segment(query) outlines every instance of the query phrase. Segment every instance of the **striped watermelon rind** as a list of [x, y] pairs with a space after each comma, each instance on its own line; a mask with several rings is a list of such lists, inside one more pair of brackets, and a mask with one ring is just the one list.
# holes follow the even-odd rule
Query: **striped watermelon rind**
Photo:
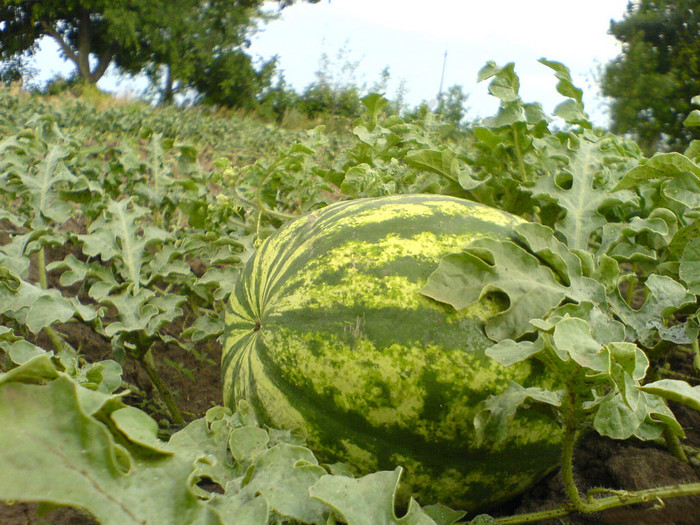
[[231, 297], [222, 363], [224, 401], [233, 408], [240, 399], [248, 399], [263, 422], [273, 427], [298, 430], [322, 461], [346, 461], [362, 474], [401, 465], [407, 470], [402, 489], [423, 503], [438, 502], [472, 510], [483, 508], [517, 494], [558, 465], [561, 433], [555, 422], [535, 411], [519, 411], [507, 440], [498, 445], [478, 446], [472, 424], [479, 403], [489, 395], [502, 392], [512, 380], [524, 386], [551, 386], [551, 378], [535, 363], [522, 363], [505, 368], [483, 354], [493, 343], [484, 335], [484, 320], [506, 307], [501, 297], [489, 295], [460, 313], [419, 293], [442, 256], [460, 250], [480, 237], [507, 238], [520, 219], [495, 209], [456, 198], [430, 195], [398, 195], [338, 203], [293, 221], [267, 240], [244, 268]]

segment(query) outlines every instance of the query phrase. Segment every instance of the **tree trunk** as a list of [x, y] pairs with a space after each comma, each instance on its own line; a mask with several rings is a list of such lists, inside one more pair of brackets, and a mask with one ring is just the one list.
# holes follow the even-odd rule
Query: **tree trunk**
[[77, 64], [80, 76], [82, 79], [92, 83], [89, 60], [90, 54], [91, 28], [90, 12], [84, 9], [81, 13], [81, 17], [78, 38], [78, 43]]
[[167, 71], [166, 75], [165, 84], [162, 94], [160, 104], [163, 105], [170, 105], [173, 103], [174, 93], [173, 84], [174, 86], [174, 80], [171, 67], [168, 63], [163, 67], [165, 67]]
[[74, 49], [52, 25], [46, 21], [41, 22], [48, 35], [55, 39], [58, 43], [66, 57], [75, 64], [80, 79], [89, 83], [96, 84], [103, 75], [112, 61], [115, 55], [115, 51], [114, 46], [103, 52], [98, 58], [93, 71], [90, 67], [90, 61], [92, 32], [91, 13], [87, 10], [82, 10], [78, 38], [78, 49]]

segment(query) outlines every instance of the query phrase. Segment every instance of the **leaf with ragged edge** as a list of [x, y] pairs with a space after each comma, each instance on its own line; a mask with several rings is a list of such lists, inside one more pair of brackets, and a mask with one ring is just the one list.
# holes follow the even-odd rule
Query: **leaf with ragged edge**
[[308, 496], [313, 494], [311, 487], [327, 472], [318, 463], [310, 450], [304, 447], [280, 443], [262, 452], [246, 475], [242, 490], [251, 495], [262, 494], [275, 512], [284, 517], [292, 518], [307, 523], [325, 523], [326, 508], [318, 501], [309, 500]]
[[508, 436], [509, 427], [518, 409], [527, 403], [536, 402], [556, 407], [561, 406], [563, 391], [551, 391], [536, 387], [525, 388], [516, 383], [511, 382], [507, 389], [501, 394], [487, 398], [482, 404], [483, 408], [478, 412], [474, 419], [474, 424], [478, 442], [483, 443], [487, 440], [491, 440], [497, 443], [504, 440]]
[[127, 406], [114, 411], [110, 414], [110, 418], [115, 425], [122, 433], [128, 437], [130, 441], [141, 446], [163, 454], [170, 454], [166, 443], [157, 438], [158, 423], [144, 412], [134, 407]]
[[416, 169], [438, 174], [446, 179], [457, 182], [466, 190], [471, 190], [482, 184], [482, 181], [475, 180], [466, 165], [461, 165], [458, 156], [450, 148], [440, 150], [425, 150], [413, 151], [407, 154], [404, 160], [410, 166]]
[[[611, 179], [609, 169], [605, 167], [605, 152], [601, 150], [600, 144], [582, 138], [578, 142], [578, 147], [569, 153], [568, 164], [563, 170], [563, 175], [559, 177], [542, 177], [537, 180], [532, 191], [533, 197], [556, 204], [565, 210], [565, 215], [554, 224], [556, 230], [565, 236], [567, 246], [571, 249], [588, 250], [591, 235], [597, 230], [603, 227], [607, 222], [601, 212], [604, 208], [631, 201], [635, 196], [629, 191], [612, 193], [610, 187], [615, 182], [604, 178]], [[562, 179], [568, 178], [568, 185]]]
[[555, 237], [554, 232], [546, 226], [534, 223], [524, 223], [517, 225], [514, 229], [515, 233], [527, 246], [531, 251], [548, 264], [550, 268], [554, 270], [561, 281], [568, 287], [567, 296], [579, 302], [590, 302], [596, 304], [601, 304], [605, 302], [605, 288], [594, 279], [584, 274], [584, 268], [581, 255], [573, 252]]
[[679, 437], [684, 437], [684, 431], [671, 411], [658, 396], [639, 390], [641, 388], [637, 385], [630, 385], [630, 389], [637, 389], [638, 394], [636, 407], [633, 407], [623, 399], [623, 394], [619, 391], [614, 391], [607, 396], [597, 405], [593, 423], [594, 428], [602, 435], [615, 439], [627, 439], [633, 436], [646, 440], [651, 440], [659, 438], [666, 428]]
[[[210, 412], [223, 407], [216, 407], [209, 410], [205, 417], [194, 421], [172, 436], [167, 445], [168, 450], [174, 453], [189, 458], [193, 467], [192, 477], [199, 479], [208, 478], [224, 489], [230, 484], [236, 487], [233, 491], [240, 489], [240, 478], [245, 474], [245, 468], [233, 463], [227, 448], [232, 430], [236, 427], [232, 420], [232, 416], [229, 410], [223, 417], [215, 418], [210, 418]], [[202, 497], [207, 498], [211, 496], [208, 492], [196, 486], [192, 489]]]
[[565, 318], [556, 324], [553, 335], [553, 342], [557, 353], [564, 361], [567, 356], [574, 360], [578, 365], [596, 372], [607, 372], [609, 367], [609, 361], [602, 351], [602, 345], [593, 337], [588, 323], [582, 319], [576, 318]]
[[83, 363], [79, 361], [77, 355], [65, 350], [59, 353], [59, 358], [61, 363], [64, 367], [64, 372], [73, 378], [79, 384], [85, 388], [109, 394], [121, 387], [122, 368], [116, 361], [110, 360], [105, 360], [93, 363]]
[[[71, 319], [76, 313], [77, 299], [75, 303], [69, 299], [62, 296], [57, 289], [45, 289], [22, 280], [16, 290], [0, 286], [0, 312], [13, 317], [27, 326], [31, 332], [36, 334], [46, 327], [58, 322], [65, 322]], [[89, 313], [95, 311], [88, 306], [84, 313], [90, 318]]]
[[607, 294], [612, 293], [617, 287], [619, 281], [620, 271], [620, 264], [613, 258], [604, 254], [597, 258], [597, 267], [592, 274], [596, 281], [603, 285]]
[[[486, 333], [494, 342], [507, 338], [516, 339], [530, 328], [529, 321], [533, 318], [543, 317], [548, 311], [559, 304], [567, 296], [567, 287], [559, 283], [550, 269], [540, 264], [537, 258], [512, 242], [482, 239], [471, 244], [466, 251], [445, 256], [440, 262], [438, 267], [430, 276], [421, 292], [432, 299], [450, 304], [457, 310], [462, 310], [490, 292], [502, 292], [508, 295], [509, 305], [505, 311], [492, 316], [486, 320]], [[487, 252], [487, 260], [483, 259]]]
[[673, 179], [684, 173], [692, 174], [696, 178], [700, 178], [700, 168], [693, 162], [685, 156], [679, 153], [673, 152], [668, 153], [658, 153], [653, 156], [644, 163], [632, 168], [621, 178], [612, 191], [617, 191], [623, 189], [634, 189], [648, 182], [655, 180], [660, 180]]
[[10, 242], [0, 247], [0, 268], [5, 272], [13, 274], [12, 279], [27, 279], [30, 265], [30, 259], [25, 256], [25, 241], [18, 235], [13, 238]]
[[381, 110], [389, 101], [381, 95], [376, 93], [370, 93], [361, 99], [362, 104], [366, 109], [366, 115], [367, 125], [370, 130], [373, 130], [377, 123], [377, 120]]
[[183, 315], [183, 310], [179, 307], [188, 300], [186, 296], [173, 293], [165, 295], [158, 295], [153, 297], [148, 301], [148, 305], [157, 309], [157, 313], [150, 318], [146, 331], [148, 335], [156, 334], [160, 333], [163, 327], [177, 318]]
[[570, 124], [577, 124], [589, 128], [592, 126], [589, 120], [589, 115], [583, 110], [583, 106], [578, 103], [577, 101], [569, 99], [557, 105], [554, 110], [554, 114]]
[[20, 365], [40, 355], [48, 354], [45, 350], [25, 340], [24, 338], [16, 336], [11, 328], [0, 325], [0, 346], [7, 354], [12, 362]]
[[544, 342], [540, 337], [535, 341], [521, 341], [517, 342], [511, 339], [505, 339], [490, 347], [486, 351], [486, 355], [492, 358], [503, 365], [508, 366], [525, 360], [535, 355], [544, 349]]
[[500, 68], [494, 61], [488, 61], [486, 65], [482, 67], [478, 73], [477, 80], [479, 82], [495, 77], [488, 89], [490, 94], [498, 98], [503, 102], [512, 102], [520, 100], [519, 91], [520, 83], [519, 79], [514, 70], [514, 63], [509, 63]]
[[531, 321], [532, 325], [542, 332], [553, 334], [555, 329], [559, 322], [566, 319], [571, 318], [581, 319], [587, 323], [590, 328], [590, 335], [601, 345], [606, 345], [610, 343], [624, 340], [626, 334], [624, 325], [614, 319], [607, 310], [591, 303], [583, 302], [578, 304], [569, 303], [561, 306], [553, 310], [549, 315], [546, 320], [540, 319], [535, 319]]
[[658, 251], [670, 242], [677, 228], [677, 220], [675, 214], [666, 208], [655, 208], [647, 218], [634, 217], [627, 221], [616, 223], [608, 223], [603, 226], [600, 245], [597, 251], [598, 254], [605, 254], [618, 260], [656, 260], [658, 256]]
[[216, 314], [204, 314], [199, 317], [183, 331], [182, 336], [191, 338], [193, 341], [197, 342], [218, 337], [222, 334], [225, 328], [225, 322], [223, 318]]
[[574, 100], [583, 106], [583, 90], [575, 86], [574, 85], [570, 74], [570, 70], [563, 63], [548, 60], [544, 58], [541, 58], [537, 61], [548, 67], [554, 71], [558, 81], [556, 88], [559, 93]]
[[47, 271], [50, 272], [56, 270], [63, 270], [59, 279], [59, 283], [63, 286], [67, 287], [83, 281], [86, 277], [91, 267], [89, 263], [82, 262], [70, 253], [65, 259], [55, 261], [47, 265]]
[[568, 123], [580, 125], [587, 128], [592, 127], [589, 121], [589, 116], [584, 112], [583, 95], [583, 90], [575, 86], [571, 77], [569, 69], [564, 65], [558, 62], [542, 58], [537, 60], [554, 71], [558, 81], [556, 88], [559, 93], [570, 99], [558, 105], [554, 110], [554, 114], [562, 118]]
[[233, 457], [239, 466], [246, 470], [262, 452], [267, 449], [270, 438], [268, 432], [261, 428], [250, 426], [244, 426], [233, 430], [230, 435], [229, 446]]
[[673, 236], [668, 246], [670, 252], [678, 261], [680, 258], [687, 245], [695, 239], [700, 238], [700, 220], [697, 219], [689, 224], [679, 229]]
[[700, 238], [695, 238], [686, 245], [680, 260], [679, 274], [688, 287], [691, 292], [700, 296]]
[[165, 241], [170, 235], [165, 231], [148, 225], [142, 226], [143, 219], [150, 213], [149, 209], [132, 204], [130, 198], [119, 201], [110, 201], [105, 211], [101, 217], [90, 225], [88, 234], [76, 236], [83, 244], [83, 250], [86, 255], [93, 257], [99, 256], [105, 262], [117, 257], [117, 268], [129, 285], [137, 289], [147, 281], [146, 276], [142, 275], [142, 268], [146, 262], [146, 248], [151, 244]]
[[[267, 525], [271, 517], [296, 520], [307, 523], [326, 523], [331, 510], [321, 502], [309, 497], [309, 489], [326, 473], [308, 449], [279, 441], [257, 426], [255, 419], [243, 405], [235, 415], [221, 406], [210, 409], [205, 417], [193, 422], [164, 442], [156, 438], [157, 424], [142, 411], [122, 404], [119, 397], [81, 388], [67, 375], [56, 372], [49, 354], [45, 353], [0, 376], [0, 417], [7, 423], [0, 426], [0, 464], [4, 468], [0, 480], [0, 500], [44, 502], [83, 508], [103, 524], [181, 523]], [[196, 484], [203, 478], [211, 479], [224, 489], [224, 493], [208, 492]], [[369, 495], [369, 504], [375, 508], [386, 502], [381, 495]], [[242, 464], [236, 464], [228, 451], [230, 446]], [[414, 522], [404, 519], [396, 523], [434, 523], [430, 521]]]
[[635, 332], [640, 343], [646, 346], [652, 345], [656, 330], [652, 322], [663, 323], [667, 318], [680, 309], [695, 302], [695, 296], [689, 292], [679, 283], [669, 277], [652, 274], [647, 278], [645, 285], [649, 292], [645, 302], [639, 310], [634, 310], [620, 297], [619, 293], [609, 297], [609, 301], [616, 315]]
[[665, 399], [686, 405], [696, 410], [700, 411], [700, 386], [692, 386], [685, 381], [670, 379], [662, 379], [645, 385], [640, 387], [641, 390], [661, 397]]
[[438, 301], [450, 304], [459, 311], [491, 292], [501, 292], [507, 294], [509, 301], [509, 308], [486, 319], [486, 333], [493, 340], [516, 339], [531, 329], [530, 320], [543, 317], [566, 298], [579, 302], [605, 304], [605, 289], [593, 279], [584, 275], [580, 258], [554, 237], [553, 231], [545, 226], [534, 224], [521, 224], [514, 228], [516, 235], [537, 257], [513, 242], [482, 239], [474, 242], [462, 253], [448, 255], [441, 260], [439, 266], [429, 277], [422, 293]]
[[119, 321], [112, 322], [106, 327], [105, 332], [109, 338], [120, 332], [132, 332], [145, 331], [152, 317], [159, 313], [157, 308], [148, 304], [148, 302], [154, 295], [153, 291], [142, 288], [135, 294], [126, 289], [121, 294], [113, 294], [103, 299], [103, 302], [110, 304], [117, 309], [119, 316]]
[[699, 338], [700, 334], [700, 326], [695, 318], [690, 317], [682, 323], [667, 327], [659, 321], [650, 321], [649, 325], [657, 330], [660, 338], [665, 341], [668, 341], [678, 345], [686, 345], [691, 344]]
[[69, 203], [63, 200], [60, 190], [77, 181], [78, 177], [71, 173], [66, 166], [65, 161], [69, 154], [68, 150], [59, 144], [49, 144], [45, 154], [34, 169], [18, 173], [21, 186], [15, 189], [18, 195], [24, 198], [34, 211], [32, 226], [39, 227], [48, 219], [62, 224], [70, 217], [72, 209]]
[[327, 475], [320, 478], [309, 490], [311, 497], [324, 503], [335, 510], [345, 522], [351, 525], [388, 525], [392, 524], [413, 525], [435, 525], [435, 521], [426, 515], [417, 503], [411, 498], [406, 514], [402, 518], [397, 518], [395, 512], [395, 496], [402, 470], [400, 466], [393, 471], [384, 471], [370, 474], [358, 479]]
[[0, 341], [0, 346], [8, 355], [12, 362], [19, 364], [23, 364], [37, 356], [46, 352], [43, 349], [25, 340], [21, 339], [13, 342], [4, 341]]
[[676, 418], [674, 414], [667, 405], [662, 397], [644, 391], [640, 391], [640, 395], [646, 415], [643, 420], [635, 431], [635, 437], [644, 440], [650, 440], [659, 439], [665, 432], [669, 431], [673, 434], [681, 438], [685, 438], [685, 433], [683, 428]]
[[628, 406], [623, 400], [619, 392], [617, 392], [612, 395], [610, 395], [598, 405], [593, 421], [593, 426], [601, 435], [609, 437], [613, 439], [628, 439], [633, 435], [644, 419], [639, 413]]
[[174, 246], [170, 245], [165, 245], [147, 262], [143, 269], [143, 273], [149, 276], [149, 283], [155, 279], [170, 278], [177, 276], [188, 276], [192, 274], [190, 265], [180, 259], [182, 252]]
[[616, 334], [619, 338], [624, 336], [624, 331], [615, 329], [615, 324], [610, 325], [596, 315], [597, 309], [592, 309], [591, 313], [590, 322], [581, 318], [565, 316], [556, 322], [551, 340], [555, 351], [564, 362], [570, 358], [580, 366], [591, 371], [588, 375], [592, 377], [601, 374], [608, 376], [617, 386], [621, 392], [627, 393], [629, 384], [625, 376], [629, 376], [630, 380], [639, 381], [645, 376], [649, 362], [644, 352], [632, 343], [611, 340]]
[[435, 525], [452, 525], [456, 523], [466, 515], [466, 511], [454, 510], [442, 504], [433, 504], [422, 507], [423, 512], [435, 522]]
[[668, 198], [689, 208], [694, 209], [700, 208], [700, 177], [692, 173], [684, 172], [667, 181], [662, 184], [662, 192]]
[[127, 448], [117, 448], [115, 440], [104, 425], [81, 408], [76, 389], [80, 388], [64, 375], [45, 385], [4, 382], [0, 388], [0, 416], [5, 423], [0, 430], [0, 463], [3, 467], [3, 474], [0, 478], [0, 498], [4, 500], [47, 502], [84, 508], [105, 525], [124, 525], [148, 522], [157, 523], [190, 523], [197, 522], [220, 523], [209, 508], [188, 489], [188, 477], [192, 469], [191, 463], [177, 456], [144, 457]]

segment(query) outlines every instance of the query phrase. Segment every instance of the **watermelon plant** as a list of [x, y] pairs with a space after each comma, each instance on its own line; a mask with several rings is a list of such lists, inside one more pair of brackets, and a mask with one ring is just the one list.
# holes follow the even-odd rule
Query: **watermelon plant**
[[[120, 103], [97, 112], [88, 102], [47, 101], [0, 90], [0, 354], [0, 447], [0, 499], [79, 507], [105, 523], [391, 523], [452, 525], [466, 514], [440, 505], [418, 506], [440, 500], [466, 503], [470, 513], [510, 494], [561, 462], [566, 501], [548, 514], [473, 518], [472, 523], [518, 523], [697, 493], [695, 484], [636, 491], [597, 490], [580, 496], [571, 474], [576, 441], [592, 430], [616, 439], [639, 438], [693, 463], [698, 455], [665, 400], [697, 408], [699, 255], [700, 179], [697, 143], [682, 153], [660, 153], [646, 160], [633, 142], [592, 127], [566, 67], [544, 59], [566, 100], [555, 109], [555, 124], [539, 104], [522, 101], [514, 65], [487, 64], [478, 75], [501, 102], [498, 113], [457, 135], [445, 134], [439, 118], [426, 112], [410, 119], [384, 114], [385, 100], [374, 94], [364, 100], [366, 112], [349, 135], [331, 135], [322, 129], [291, 135], [237, 118]], [[215, 363], [209, 356], [225, 330], [224, 378], [227, 407], [191, 409]], [[175, 390], [162, 375], [165, 369], [198, 381], [185, 392]], [[174, 351], [187, 354], [198, 371], [179, 363]], [[537, 466], [519, 449], [541, 452]], [[461, 454], [475, 460], [471, 478]], [[697, 362], [679, 373], [676, 362]], [[354, 476], [337, 458], [360, 469]], [[502, 485], [483, 495], [496, 477]], [[437, 448], [450, 459], [438, 462]], [[397, 500], [407, 512], [397, 517]], [[697, 111], [686, 122], [700, 123]]]
[[479, 446], [472, 422], [479, 404], [489, 395], [502, 392], [512, 380], [530, 386], [555, 386], [539, 366], [504, 368], [484, 355], [490, 342], [484, 333], [483, 325], [499, 311], [500, 297], [485, 293], [471, 308], [459, 313], [421, 295], [420, 291], [441, 257], [478, 239], [509, 238], [520, 219], [495, 209], [451, 197], [413, 194], [339, 202], [292, 222], [266, 240], [244, 269], [231, 297], [222, 361], [224, 400], [232, 408], [241, 400], [248, 400], [264, 423], [274, 427], [296, 429], [324, 461], [344, 461], [364, 474], [402, 464], [407, 471], [403, 489], [423, 501], [434, 501], [472, 510], [510, 498], [554, 468], [560, 459], [560, 429], [538, 413], [521, 414], [512, 437], [496, 447]]

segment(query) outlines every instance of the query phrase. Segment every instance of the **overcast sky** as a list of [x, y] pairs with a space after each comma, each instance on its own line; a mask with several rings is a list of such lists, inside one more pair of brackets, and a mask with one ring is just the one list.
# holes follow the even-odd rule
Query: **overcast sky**
[[[281, 18], [266, 25], [253, 38], [250, 53], [265, 58], [277, 55], [286, 80], [300, 91], [314, 80], [323, 52], [333, 61], [331, 71], [340, 80], [344, 64], [358, 64], [350, 69], [350, 80], [370, 86], [379, 80], [381, 71], [388, 66], [391, 78], [387, 96], [393, 98], [400, 82], [405, 84], [407, 101], [412, 104], [436, 99], [440, 85], [444, 55], [447, 51], [444, 88], [460, 83], [468, 95], [469, 117], [487, 117], [497, 109], [497, 102], [487, 94], [487, 83], [476, 84], [477, 71], [490, 59], [501, 65], [514, 61], [521, 80], [521, 96], [527, 101], [540, 101], [549, 112], [562, 99], [555, 91], [556, 81], [550, 70], [536, 61], [541, 57], [562, 62], [571, 69], [575, 84], [584, 89], [587, 109], [597, 123], [604, 125], [607, 121], [605, 105], [598, 95], [597, 79], [600, 68], [620, 53], [620, 46], [608, 32], [611, 19], [621, 20], [629, 0], [530, 0], [432, 0], [428, 1], [384, 0], [323, 0], [317, 4], [298, 3], [284, 10]], [[71, 71], [70, 66], [60, 64], [55, 46], [46, 41], [37, 63], [42, 77]], [[111, 75], [100, 82], [100, 87], [112, 91], [127, 90], [130, 86]]]

